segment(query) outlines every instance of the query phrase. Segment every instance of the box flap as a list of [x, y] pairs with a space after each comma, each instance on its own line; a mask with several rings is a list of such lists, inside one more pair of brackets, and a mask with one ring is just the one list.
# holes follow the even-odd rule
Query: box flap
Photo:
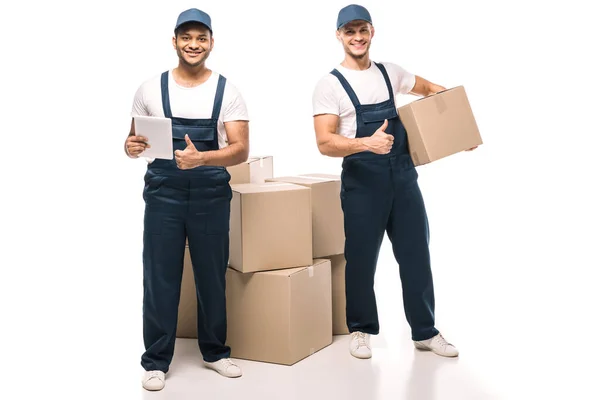
[[305, 267], [300, 267], [285, 269], [268, 271], [256, 272], [257, 273], [269, 275], [282, 276], [286, 276], [288, 277], [305, 269], [309, 267], [307, 266], [303, 266]]
[[232, 184], [231, 186], [232, 190], [241, 194], [261, 193], [268, 192], [282, 191], [297, 190], [310, 190], [303, 186], [298, 185], [290, 183], [280, 182], [266, 182], [264, 183], [254, 183]]
[[463, 90], [464, 92], [464, 87], [461, 85], [454, 87], [426, 96], [422, 97], [411, 102], [404, 106], [402, 107], [409, 106], [411, 104], [430, 98], [435, 96], [439, 96], [444, 94], [445, 93], [454, 91], [459, 90]]
[[266, 159], [273, 157], [271, 156], [249, 156], [248, 159], [241, 163], [236, 165], [247, 164], [249, 164], [255, 162], [259, 162]]
[[303, 174], [300, 176], [309, 177], [315, 179], [320, 179], [326, 181], [337, 181], [341, 180], [341, 175], [332, 174], [316, 173], [312, 173], [308, 174]]
[[[327, 259], [314, 259], [312, 265], [308, 266], [292, 268], [287, 269], [267, 271], [257, 272], [258, 273], [263, 274], [283, 276], [288, 276], [288, 277], [303, 271], [322, 264], [324, 263], [331, 262]], [[310, 275], [310, 270], [309, 273]]]
[[271, 156], [259, 156], [255, 155], [250, 158], [254, 159], [251, 161], [257, 161], [266, 159], [271, 158], [273, 157]]
[[271, 182], [285, 182], [309, 186], [317, 184], [331, 182], [335, 182], [340, 180], [340, 176], [321, 174], [304, 174], [302, 175], [296, 175], [279, 177], [275, 177], [267, 179], [266, 181]]
[[248, 162], [248, 164], [257, 163], [258, 163], [260, 168], [263, 168], [265, 165], [265, 163], [268, 159], [271, 167], [272, 169], [272, 156], [253, 156]]

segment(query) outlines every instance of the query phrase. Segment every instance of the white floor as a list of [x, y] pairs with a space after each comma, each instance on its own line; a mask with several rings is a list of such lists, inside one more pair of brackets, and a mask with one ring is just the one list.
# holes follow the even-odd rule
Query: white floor
[[142, 399], [194, 399], [199, 398], [226, 399], [243, 397], [250, 399], [331, 399], [338, 396], [343, 399], [379, 399], [398, 398], [430, 400], [435, 399], [472, 399], [497, 398], [494, 386], [483, 383], [476, 370], [460, 359], [442, 359], [430, 353], [417, 352], [405, 343], [390, 347], [381, 335], [373, 342], [375, 354], [372, 360], [358, 360], [351, 357], [347, 351], [347, 337], [338, 336], [332, 345], [291, 367], [274, 365], [240, 360], [239, 365], [243, 368], [244, 376], [238, 379], [225, 379], [212, 371], [202, 367], [199, 361], [197, 348], [193, 340], [183, 339], [178, 342], [177, 358], [167, 379], [165, 389], [156, 393], [145, 392]]
[[[596, 384], [600, 371], [597, 363], [599, 352], [595, 339], [598, 315], [583, 315], [583, 310], [591, 305], [584, 301], [585, 293], [570, 293], [580, 299], [561, 298], [558, 287], [565, 284], [560, 275], [549, 269], [544, 277], [529, 273], [513, 274], [508, 266], [505, 274], [490, 275], [490, 268], [482, 268], [472, 256], [463, 256], [464, 262], [451, 270], [436, 266], [434, 270], [437, 296], [437, 325], [446, 338], [457, 346], [461, 353], [458, 359], [450, 359], [414, 349], [402, 308], [399, 278], [390, 258], [391, 250], [388, 243], [384, 243], [376, 282], [382, 333], [372, 339], [374, 357], [370, 360], [359, 360], [352, 357], [347, 350], [348, 336], [336, 336], [332, 345], [290, 367], [240, 360], [244, 375], [237, 379], [227, 379], [201, 365], [199, 351], [194, 340], [186, 339], [178, 340], [174, 360], [163, 391], [151, 393], [139, 388], [143, 399], [328, 399], [336, 397], [343, 399], [479, 400], [488, 399], [600, 399], [600, 389]], [[585, 330], [586, 317], [589, 330]]]

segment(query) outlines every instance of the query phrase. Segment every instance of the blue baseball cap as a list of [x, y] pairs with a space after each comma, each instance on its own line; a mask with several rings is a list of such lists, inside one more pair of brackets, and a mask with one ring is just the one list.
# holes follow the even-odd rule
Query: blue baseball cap
[[362, 20], [368, 22], [372, 24], [372, 22], [370, 14], [366, 8], [362, 6], [354, 4], [352, 4], [340, 9], [337, 20], [337, 29], [352, 21], [357, 20]]
[[209, 29], [212, 35], [211, 19], [210, 16], [206, 13], [196, 8], [192, 8], [182, 12], [179, 16], [175, 27], [175, 31], [182, 25], [189, 22], [196, 22], [200, 23], [204, 25]]

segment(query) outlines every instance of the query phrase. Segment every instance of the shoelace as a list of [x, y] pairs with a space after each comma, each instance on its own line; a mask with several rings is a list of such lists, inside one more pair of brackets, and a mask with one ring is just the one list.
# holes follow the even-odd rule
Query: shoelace
[[445, 347], [449, 345], [450, 345], [440, 333], [439, 335], [435, 337], [436, 342], [440, 344], [441, 346]]
[[232, 366], [236, 365], [230, 360], [232, 359], [227, 358], [225, 359], [221, 359], [221, 361], [224, 365], [225, 369], [226, 369], [231, 366]]
[[359, 347], [362, 346], [367, 346], [366, 339], [366, 334], [362, 332], [357, 332], [356, 335], [358, 338], [358, 343]]
[[152, 371], [147, 378], [147, 380], [149, 380], [153, 378], [159, 378], [160, 380], [160, 373], [157, 371]]

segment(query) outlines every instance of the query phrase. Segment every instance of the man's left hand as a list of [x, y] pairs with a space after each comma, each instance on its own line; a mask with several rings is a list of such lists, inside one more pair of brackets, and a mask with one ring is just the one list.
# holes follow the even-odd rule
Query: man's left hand
[[187, 145], [184, 151], [178, 150], [175, 151], [175, 157], [178, 168], [185, 170], [195, 168], [202, 165], [203, 158], [203, 154], [197, 150], [187, 134], [186, 133], [185, 138]]
[[430, 89], [430, 93], [432, 94], [436, 94], [444, 91], [447, 90], [444, 86], [433, 84], [432, 83], [432, 87]]

